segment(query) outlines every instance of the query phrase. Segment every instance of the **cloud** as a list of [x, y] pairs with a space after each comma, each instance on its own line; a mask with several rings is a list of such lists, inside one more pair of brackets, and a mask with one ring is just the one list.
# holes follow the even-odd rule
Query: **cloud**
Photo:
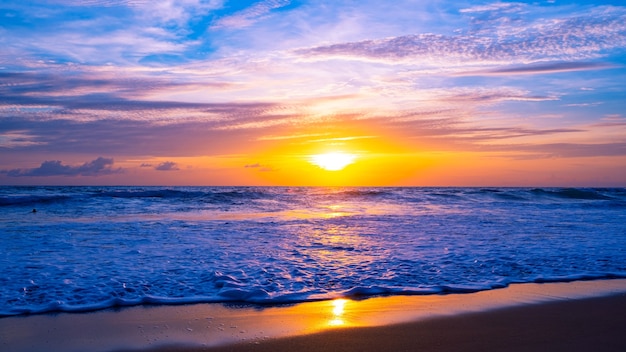
[[273, 10], [287, 6], [292, 2], [289, 0], [266, 0], [255, 4], [250, 7], [232, 15], [226, 17], [222, 17], [211, 26], [211, 29], [230, 28], [242, 28], [250, 26], [264, 18]]
[[150, 77], [130, 74], [126, 78], [100, 72], [92, 75], [90, 71], [81, 72], [80, 67], [72, 76], [48, 73], [0, 72], [0, 77], [6, 84], [0, 84], [0, 118], [20, 116], [30, 120], [71, 119], [77, 121], [89, 121], [106, 119], [151, 121], [157, 123], [181, 122], [183, 120], [199, 120], [207, 123], [218, 122], [223, 126], [230, 120], [241, 119], [269, 114], [277, 105], [271, 102], [257, 103], [198, 103], [163, 100], [149, 100], [144, 96], [173, 91], [197, 90], [201, 85], [203, 92], [224, 89], [224, 84], [216, 82], [195, 83], [174, 83], [170, 80], [160, 77]]
[[[190, 121], [183, 119], [176, 123], [156, 123], [148, 119], [142, 120], [121, 120], [109, 119], [81, 121], [75, 121], [67, 119], [43, 119], [39, 120], [34, 116], [25, 116], [0, 119], [0, 136], [5, 128], [10, 131], [18, 131], [31, 136], [27, 145], [12, 145], [10, 150], [16, 152], [65, 154], [80, 151], [84, 153], [131, 156], [142, 159], [147, 156], [174, 157], [244, 153], [250, 146], [251, 136], [247, 130], [232, 130], [228, 131], [214, 130], [215, 122], [209, 121]], [[0, 154], [4, 153], [0, 147]]]
[[[524, 64], [545, 61], [574, 61], [595, 58], [605, 55], [606, 51], [621, 48], [626, 44], [626, 10], [622, 8], [596, 8], [583, 14], [577, 14], [560, 19], [530, 19], [522, 26], [509, 21], [502, 22], [502, 18], [498, 16], [483, 16], [482, 28], [452, 35], [428, 33], [405, 35], [386, 38], [319, 46], [294, 50], [295, 54], [305, 59], [320, 60], [335, 58], [382, 62], [389, 64], [412, 64], [420, 66], [447, 67], [475, 65], [514, 64]], [[509, 12], [515, 12], [523, 7], [517, 4], [498, 4], [474, 10], [479, 11], [498, 10], [505, 9]], [[521, 17], [524, 11], [517, 11]], [[489, 29], [483, 29], [488, 23]]]
[[[227, 89], [231, 84], [223, 81], [211, 80], [181, 82], [180, 76], [177, 81], [173, 75], [150, 75], [139, 72], [129, 72], [122, 76], [115, 70], [105, 67], [93, 68], [77, 65], [68, 65], [48, 64], [30, 72], [0, 70], [0, 96], [4, 97], [0, 102], [0, 106], [8, 104], [35, 104], [67, 107], [86, 108], [93, 105], [102, 109], [106, 109], [102, 102], [115, 108], [122, 104], [126, 105], [123, 109], [128, 108], [130, 101], [140, 99], [135, 105], [140, 104], [144, 107], [148, 107], [151, 103], [145, 99], [153, 95], [165, 94], [169, 92], [192, 91], [200, 89], [206, 92], [212, 90], [217, 91]], [[174, 107], [193, 106], [194, 104], [179, 103]], [[73, 70], [72, 75], [67, 75], [60, 71]], [[155, 104], [163, 106], [163, 101]]]
[[502, 151], [510, 153], [517, 159], [533, 159], [556, 158], [604, 157], [622, 157], [626, 156], [626, 143], [622, 142], [614, 143], [559, 143], [537, 144], [492, 145], [483, 146], [482, 150], [487, 151]]
[[533, 95], [528, 91], [516, 88], [502, 87], [496, 88], [456, 88], [431, 90], [435, 96], [431, 99], [439, 101], [446, 104], [455, 103], [461, 103], [465, 105], [475, 103], [479, 103], [483, 106], [487, 103], [491, 104], [504, 101], [551, 101], [558, 100], [558, 96], [548, 95]]
[[149, 0], [56, 0], [57, 3], [68, 6], [81, 7], [106, 7], [129, 6], [139, 6], [151, 3]]
[[514, 13], [519, 11], [525, 7], [525, 5], [520, 3], [502, 3], [498, 2], [500, 3], [496, 3], [485, 5], [480, 5], [469, 8], [459, 10], [460, 13], [486, 13], [491, 16], [498, 15], [505, 13]]
[[276, 135], [275, 134], [262, 136], [258, 137], [257, 140], [262, 141], [279, 141], [284, 140], [301, 139], [318, 138], [322, 136], [326, 136], [331, 133], [303, 133], [301, 134]]
[[99, 158], [85, 163], [79, 166], [64, 165], [62, 162], [57, 160], [45, 161], [38, 168], [26, 169], [22, 169], [2, 170], [2, 172], [11, 177], [36, 177], [59, 176], [99, 176], [119, 173], [123, 172], [123, 168], [117, 168], [115, 169], [111, 166], [115, 163], [112, 158], [97, 157]]
[[35, 141], [36, 137], [28, 133], [28, 131], [8, 131], [4, 132], [0, 132], [0, 148], [17, 148], [43, 144], [43, 143]]
[[602, 102], [595, 102], [591, 103], [580, 103], [566, 104], [563, 106], [570, 107], [592, 107], [596, 106], [601, 105], [604, 103]]
[[597, 62], [550, 62], [548, 63], [540, 63], [525, 65], [492, 69], [486, 70], [469, 71], [456, 73], [455, 76], [498, 76], [521, 75], [544, 74], [579, 71], [596, 70], [620, 67], [612, 64]]
[[573, 133], [584, 133], [589, 131], [583, 129], [569, 128], [557, 128], [547, 129], [514, 127], [491, 127], [476, 125], [466, 121], [451, 119], [434, 119], [430, 120], [426, 120], [406, 121], [404, 129], [409, 130], [414, 139], [438, 141], [443, 145], [447, 144], [451, 145], [463, 143], [472, 143], [473, 145], [466, 144], [465, 148], [474, 150], [483, 148], [484, 143], [492, 143], [496, 146], [498, 141], [514, 139], [518, 138], [568, 134]]
[[176, 171], [180, 170], [177, 165], [177, 163], [170, 161], [165, 161], [156, 166], [154, 169], [158, 171]]
[[[197, 26], [197, 20], [222, 7], [224, 1], [216, 0], [124, 1], [86, 1], [67, 0], [48, 3], [40, 2], [33, 4], [18, 3], [6, 4], [7, 9], [16, 13], [16, 19], [7, 22], [7, 26], [0, 38], [0, 45], [14, 50], [13, 55], [6, 56], [6, 62], [12, 64], [34, 57], [45, 57], [45, 61], [68, 62], [83, 62], [105, 64], [114, 63], [124, 65], [140, 62], [144, 57], [154, 55], [176, 55], [179, 61], [186, 61], [203, 42], [197, 38], [206, 31], [206, 26]], [[20, 45], [15, 45], [15, 38], [19, 38]], [[37, 22], [37, 26], [28, 25]]]
[[[406, 104], [396, 104], [392, 110], [368, 98], [367, 105], [360, 104], [364, 96], [355, 96], [350, 99], [317, 101], [308, 99], [289, 101], [287, 105], [271, 103], [194, 103], [125, 99], [112, 95], [55, 97], [44, 94], [7, 95], [5, 105], [0, 104], [0, 136], [6, 135], [6, 144], [17, 150], [36, 152], [70, 153], [78, 150], [87, 153], [141, 157], [148, 155], [172, 157], [244, 153], [257, 145], [297, 139], [333, 142], [369, 138], [372, 134], [364, 133], [360, 135], [341, 127], [344, 123], [369, 121], [379, 128], [421, 128], [450, 126], [476, 115], [476, 111], [505, 102], [539, 102], [555, 100], [559, 97], [548, 95], [537, 95], [522, 89], [502, 87], [492, 88], [460, 88], [412, 89], [412, 101]], [[330, 111], [325, 108], [326, 104], [339, 104]], [[329, 135], [331, 128], [338, 132]], [[92, 143], [95, 139], [102, 143]]]
[[609, 114], [601, 119], [599, 123], [596, 123], [592, 125], [595, 127], [622, 127], [622, 126], [626, 127], [626, 117], [625, 117], [620, 114]]
[[256, 164], [248, 164], [244, 166], [246, 168], [258, 170], [260, 172], [272, 172], [277, 170], [271, 166], [267, 165], [265, 165], [258, 163], [254, 163]]

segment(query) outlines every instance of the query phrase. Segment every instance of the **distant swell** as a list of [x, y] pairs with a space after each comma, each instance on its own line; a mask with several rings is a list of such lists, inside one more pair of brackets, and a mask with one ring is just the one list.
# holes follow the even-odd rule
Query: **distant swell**
[[567, 189], [534, 189], [530, 192], [534, 195], [540, 197], [550, 197], [566, 199], [581, 200], [607, 200], [614, 199], [613, 197], [606, 195], [599, 191], [588, 189], [577, 189], [569, 188]]
[[[243, 201], [266, 199], [273, 199], [278, 196], [278, 192], [268, 192], [268, 188], [224, 188], [214, 187], [207, 190], [197, 187], [171, 189], [154, 187], [122, 187], [112, 190], [105, 188], [92, 187], [77, 193], [76, 187], [51, 187], [53, 193], [61, 193], [65, 190], [69, 190], [65, 194], [43, 195], [0, 195], [0, 206], [27, 206], [44, 205], [63, 202], [82, 201], [89, 198], [100, 199], [136, 199], [191, 200], [208, 203], [219, 204], [237, 204]], [[412, 193], [407, 198], [402, 189], [397, 188], [355, 189], [348, 188], [332, 190], [321, 188], [311, 193], [305, 193], [309, 196], [330, 197], [341, 199], [369, 199], [404, 196], [406, 201], [423, 201], [423, 196], [449, 198], [466, 199], [470, 196], [479, 196], [474, 201], [488, 200], [494, 198], [510, 201], [538, 201], [551, 199], [555, 200], [572, 201], [589, 200], [587, 201], [619, 200], [626, 201], [626, 192], [622, 189], [588, 189], [566, 188], [538, 188], [534, 189], [512, 188], [490, 189], [436, 188], [423, 188], [423, 194], [417, 193]], [[292, 194], [298, 194], [297, 187]]]
[[163, 190], [147, 190], [125, 191], [104, 192], [93, 194], [93, 197], [100, 197], [123, 198], [129, 199], [136, 198], [152, 198], [175, 199], [185, 199], [205, 201], [224, 202], [231, 202], [235, 200], [248, 199], [256, 199], [266, 197], [269, 195], [265, 193], [252, 191], [211, 191], [207, 192], [201, 191], [186, 191], [165, 189]]
[[63, 196], [25, 196], [21, 197], [20, 196], [16, 197], [4, 197], [0, 198], [0, 206], [29, 206], [39, 204], [45, 204], [59, 203], [67, 201], [71, 199], [71, 197]]

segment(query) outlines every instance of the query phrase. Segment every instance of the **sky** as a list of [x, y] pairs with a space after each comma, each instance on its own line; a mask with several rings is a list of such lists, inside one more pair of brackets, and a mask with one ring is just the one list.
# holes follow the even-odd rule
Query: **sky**
[[[218, 185], [353, 186], [444, 186], [603, 187], [626, 186], [626, 5], [621, 1], [440, 1], [436, 0], [348, 1], [264, 0], [257, 1], [201, 0], [100, 0], [0, 1], [0, 185]], [[341, 170], [325, 170], [311, 161], [323, 153], [343, 153], [352, 162]]]

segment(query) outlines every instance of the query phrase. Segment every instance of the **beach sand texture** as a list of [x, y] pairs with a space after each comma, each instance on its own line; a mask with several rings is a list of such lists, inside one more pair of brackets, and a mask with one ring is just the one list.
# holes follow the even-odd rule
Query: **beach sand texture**
[[[516, 307], [476, 313], [470, 313], [389, 326], [335, 330], [316, 334], [273, 340], [256, 344], [247, 343], [212, 349], [188, 349], [184, 351], [231, 351], [235, 352], [254, 351], [258, 352], [281, 351], [335, 351], [339, 352], [376, 351], [550, 351], [626, 351], [626, 294], [610, 297], [563, 301]], [[168, 348], [160, 351], [183, 351], [184, 349]]]
[[280, 307], [230, 307], [219, 304], [204, 304], [173, 306], [136, 307], [79, 314], [57, 314], [11, 317], [0, 319], [0, 350], [9, 351], [321, 351], [625, 351], [626, 345], [626, 279], [562, 283], [513, 285], [508, 288], [469, 294], [379, 297], [359, 301], [351, 300], [313, 302]]

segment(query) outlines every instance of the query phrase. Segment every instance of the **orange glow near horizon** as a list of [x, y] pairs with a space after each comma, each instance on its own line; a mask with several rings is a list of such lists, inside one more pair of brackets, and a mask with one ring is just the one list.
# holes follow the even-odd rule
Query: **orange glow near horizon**
[[315, 154], [298, 154], [270, 155], [263, 158], [264, 162], [259, 163], [263, 165], [271, 165], [266, 172], [259, 169], [249, 169], [261, 184], [292, 186], [390, 186], [402, 184], [403, 181], [408, 180], [423, 167], [424, 161], [417, 156], [397, 154], [373, 154], [359, 153], [358, 160], [333, 171], [333, 167], [325, 168], [313, 163], [310, 156]]
[[[259, 148], [257, 153], [246, 156], [244, 164], [259, 166], [247, 168], [247, 176], [255, 179], [255, 184], [290, 186], [393, 186], [405, 184], [422, 171], [429, 158], [422, 158], [420, 153], [415, 153], [415, 145], [398, 144], [401, 139], [396, 135], [377, 134], [373, 131], [359, 126], [345, 125], [336, 127], [336, 131], [330, 133], [315, 129], [300, 131], [291, 138], [264, 140], [264, 148]], [[320, 135], [324, 138], [311, 139]]]
[[[122, 174], [113, 174], [100, 177], [98, 181], [118, 178], [127, 184], [129, 176], [141, 175], [140, 184], [251, 186], [319, 186], [324, 187], [375, 186], [541, 186], [584, 185], [584, 181], [593, 177], [590, 170], [581, 170], [579, 165], [594, 165], [594, 170], [600, 170], [604, 174], [618, 175], [619, 165], [606, 167], [615, 157], [576, 158], [546, 161], [521, 154], [512, 159], [507, 153], [456, 150], [453, 145], [440, 151], [432, 150], [441, 146], [432, 146], [425, 141], [415, 141], [411, 144], [400, 142], [407, 139], [398, 134], [388, 135], [380, 133], [376, 135], [368, 130], [351, 130], [347, 127], [323, 139], [310, 139], [323, 133], [317, 130], [305, 131], [291, 138], [262, 140], [261, 145], [246, 147], [235, 154], [225, 154], [217, 156], [205, 156], [117, 160], [115, 164], [129, 171]], [[167, 165], [168, 161], [172, 166], [170, 170], [157, 170], [158, 165]], [[339, 216], [342, 210], [331, 211], [332, 216]]]

